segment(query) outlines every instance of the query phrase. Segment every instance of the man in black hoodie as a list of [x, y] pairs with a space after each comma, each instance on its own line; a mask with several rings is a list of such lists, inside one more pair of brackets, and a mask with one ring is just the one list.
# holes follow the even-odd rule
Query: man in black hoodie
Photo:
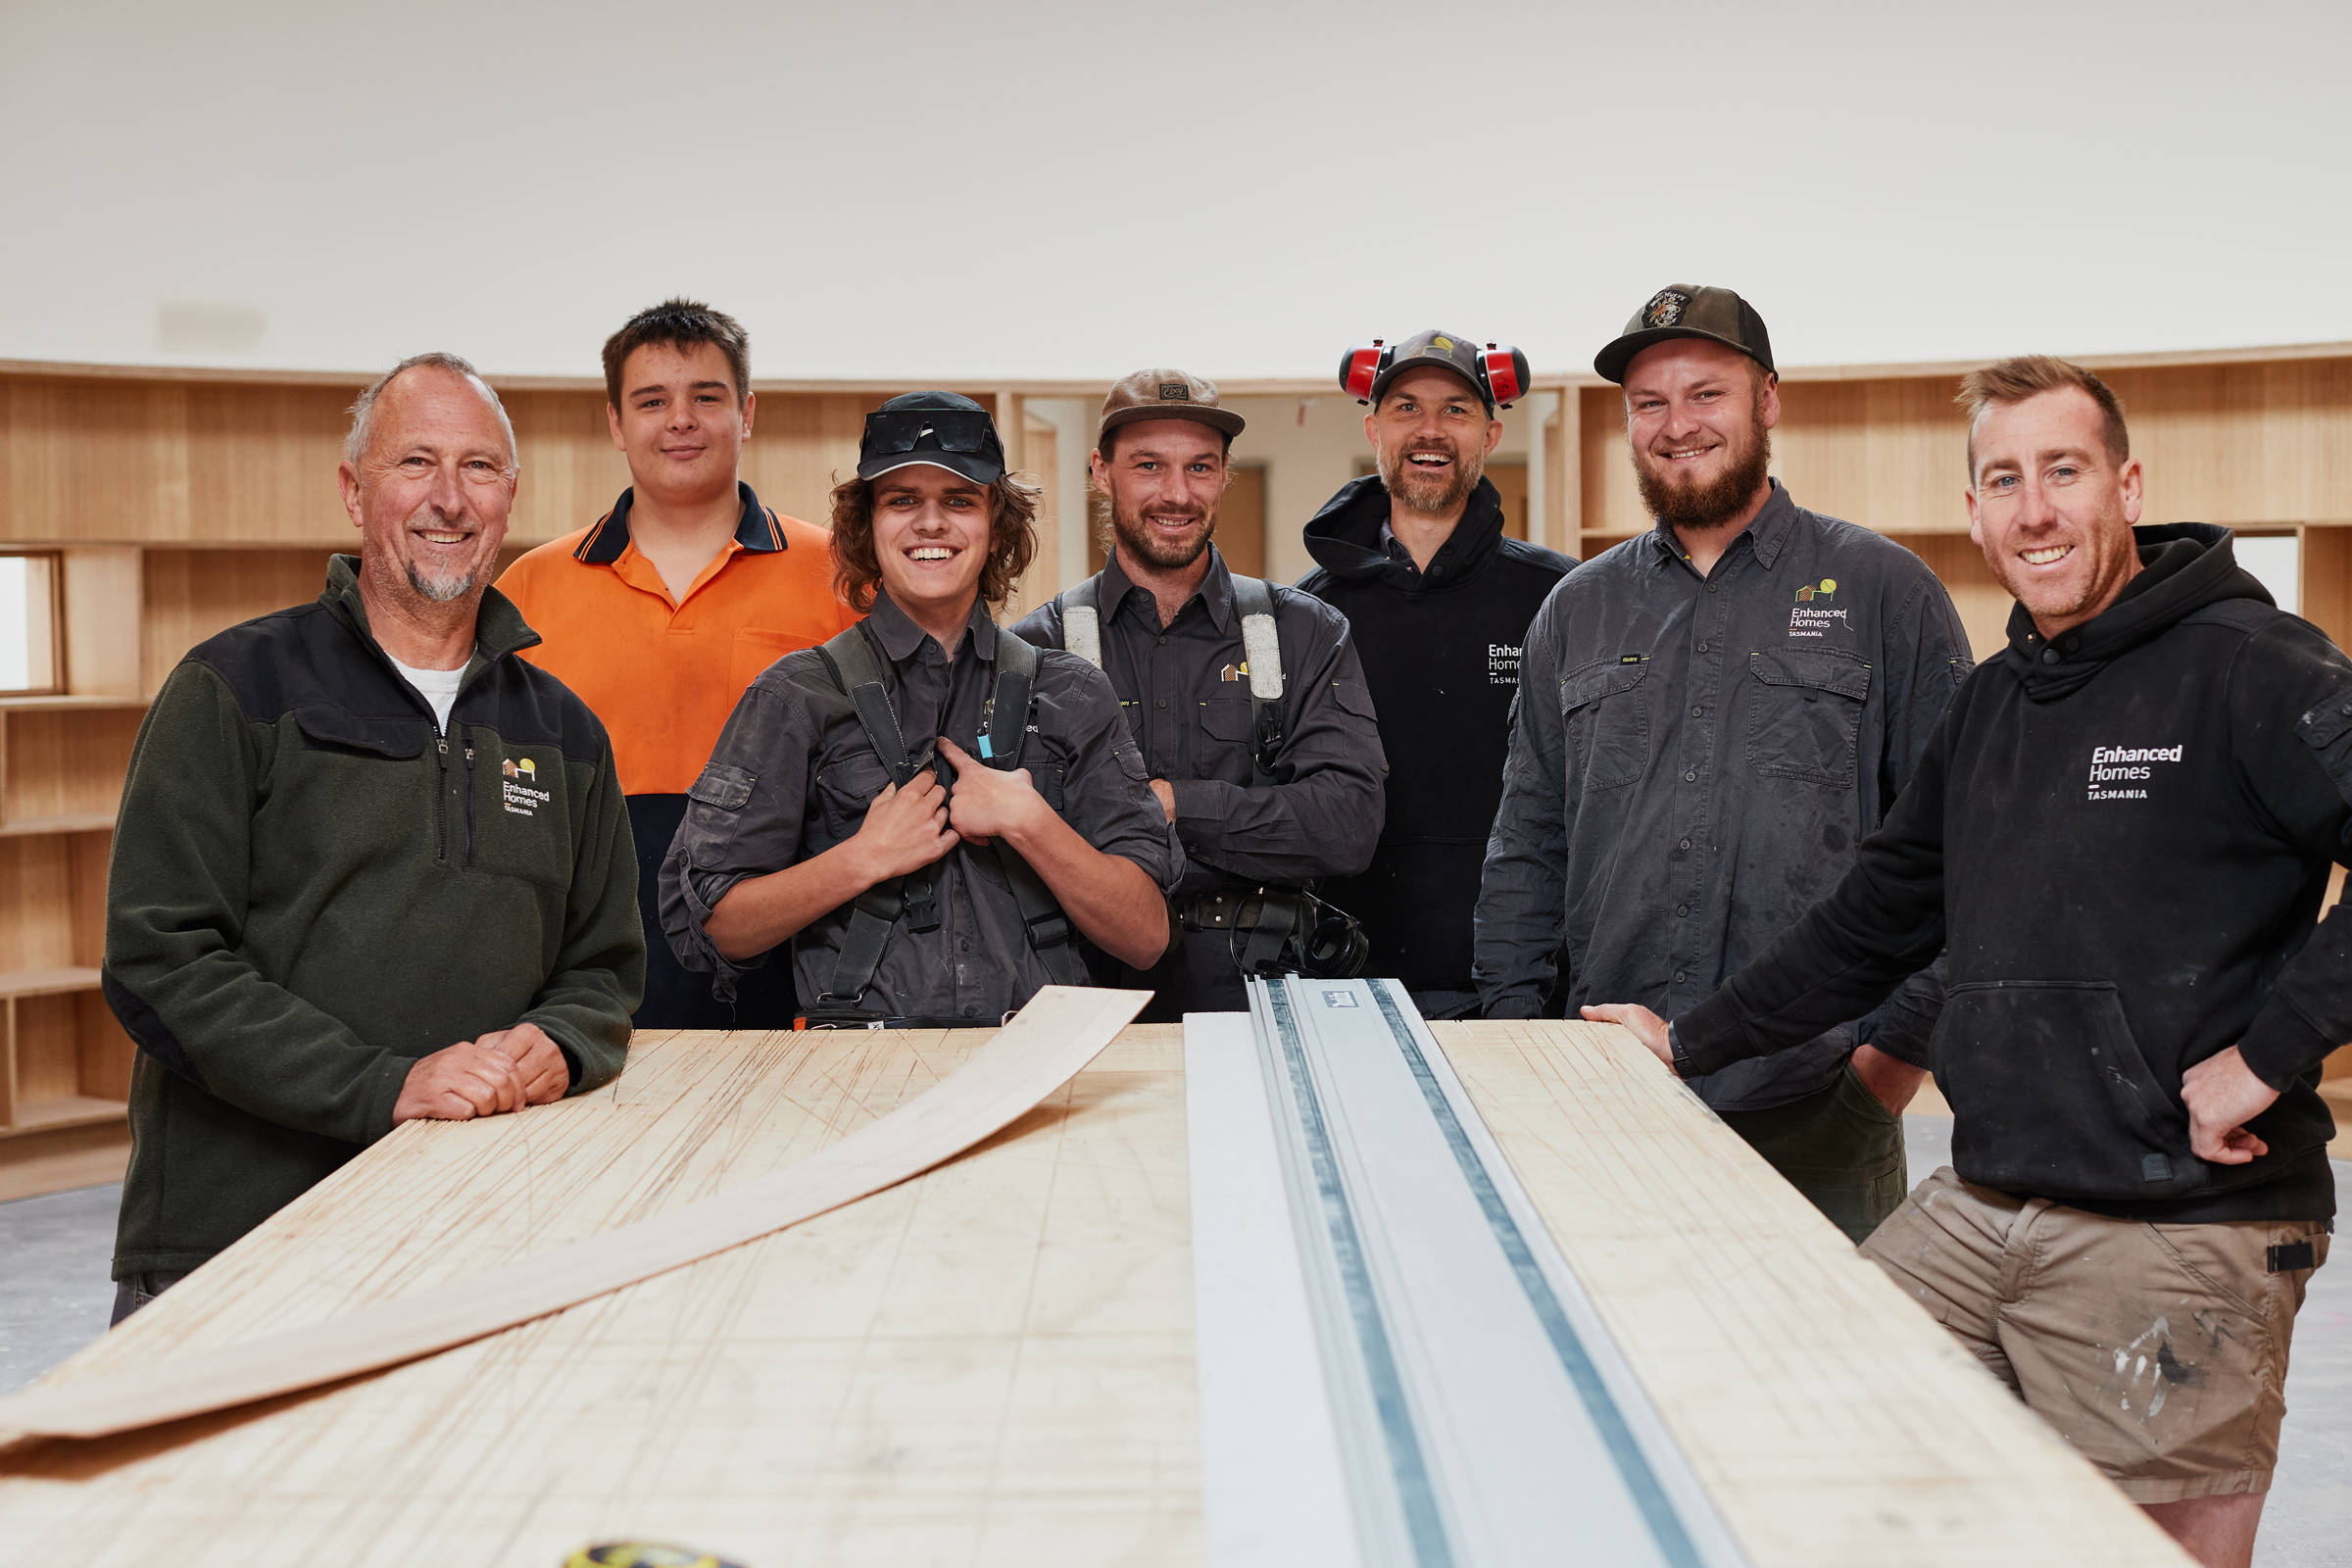
[[1671, 1028], [1642, 1007], [1590, 1006], [1585, 1014], [1625, 1023], [1686, 1077], [1795, 1044], [1873, 1005], [1945, 948], [1949, 996], [1930, 1046], [1935, 1074], [1955, 1111], [1953, 1157], [1874, 1233], [1863, 1250], [2203, 1562], [2246, 1563], [2276, 1458], [2291, 1324], [2331, 1231], [2330, 1117], [2315, 1089], [2324, 1057], [2352, 1035], [2352, 916], [2340, 905], [2314, 927], [2331, 862], [2352, 858], [2352, 662], [2234, 564], [2228, 531], [2194, 523], [2136, 529], [2142, 483], [2113, 393], [2079, 367], [2034, 357], [1968, 376], [1972, 530], [1997, 579], [2018, 597], [2007, 649], [1963, 685], [1910, 784], [1835, 892]]
[[1345, 485], [1306, 526], [1306, 545], [1318, 564], [1298, 585], [1348, 616], [1374, 702], [1388, 762], [1385, 822], [1373, 862], [1361, 876], [1329, 882], [1326, 896], [1361, 920], [1372, 945], [1366, 972], [1400, 979], [1426, 1017], [1474, 1014], [1479, 1000], [1472, 976], [1472, 932], [1486, 842], [1497, 808], [1522, 640], [1540, 606], [1575, 561], [1505, 535], [1499, 495], [1483, 468], [1503, 431], [1484, 363], [1472, 339], [1431, 329], [1398, 345], [1371, 383], [1365, 428], [1378, 471]]

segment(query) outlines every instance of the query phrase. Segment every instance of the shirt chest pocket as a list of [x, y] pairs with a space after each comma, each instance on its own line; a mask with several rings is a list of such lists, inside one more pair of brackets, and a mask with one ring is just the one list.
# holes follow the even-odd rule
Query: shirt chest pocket
[[1871, 683], [1872, 667], [1857, 657], [1834, 651], [1752, 652], [1749, 661], [1751, 683], [1746, 750], [1748, 764], [1759, 775], [1838, 788], [1851, 788], [1857, 779], [1858, 729]]
[[483, 871], [515, 877], [557, 890], [569, 889], [573, 857], [572, 811], [563, 756], [555, 747], [507, 743], [477, 736], [473, 741], [470, 824], [475, 867]]
[[1248, 782], [1252, 776], [1250, 761], [1254, 731], [1253, 704], [1245, 696], [1211, 698], [1199, 704], [1200, 738], [1196, 742], [1197, 754], [1192, 760], [1197, 776], [1220, 778], [1230, 782]]
[[1561, 678], [1560, 699], [1569, 785], [1591, 793], [1636, 783], [1645, 772], [1648, 758], [1650, 691], [1644, 684], [1648, 662], [1646, 657], [1637, 656], [1586, 665]]
[[856, 833], [861, 825], [868, 807], [893, 781], [878, 757], [866, 751], [824, 762], [817, 771], [814, 794], [830, 838], [837, 842]]

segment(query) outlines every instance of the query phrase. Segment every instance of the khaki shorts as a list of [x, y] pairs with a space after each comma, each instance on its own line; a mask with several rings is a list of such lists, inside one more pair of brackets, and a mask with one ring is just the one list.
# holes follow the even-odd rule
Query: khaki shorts
[[2313, 1268], [2325, 1262], [2329, 1239], [2326, 1220], [2154, 1224], [2111, 1218], [1967, 1184], [1947, 1166], [1921, 1183], [1861, 1249], [2090, 1462], [2140, 1504], [2267, 1491], [2277, 1459], [2291, 1330]]

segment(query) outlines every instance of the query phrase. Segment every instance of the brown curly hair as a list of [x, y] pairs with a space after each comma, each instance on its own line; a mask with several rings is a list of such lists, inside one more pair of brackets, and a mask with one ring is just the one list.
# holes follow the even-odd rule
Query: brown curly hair
[[[993, 609], [1002, 605], [1032, 563], [1037, 549], [1036, 520], [1044, 486], [1031, 474], [1007, 471], [990, 484], [991, 526], [989, 551], [979, 584], [980, 597]], [[870, 612], [881, 578], [872, 528], [873, 481], [854, 477], [836, 483], [831, 493], [831, 526], [835, 591], [860, 614]]]

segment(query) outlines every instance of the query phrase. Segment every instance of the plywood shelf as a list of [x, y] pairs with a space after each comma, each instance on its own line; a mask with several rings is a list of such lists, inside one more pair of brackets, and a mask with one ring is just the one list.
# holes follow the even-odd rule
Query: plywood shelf
[[0, 998], [9, 998], [68, 994], [99, 989], [102, 974], [98, 968], [83, 966], [57, 966], [46, 968], [0, 972]]
[[0, 822], [0, 837], [65, 834], [111, 830], [115, 824], [115, 810], [76, 813]]
[[10, 1137], [66, 1128], [98, 1125], [125, 1120], [127, 1111], [126, 1102], [80, 1095], [69, 1095], [23, 1102], [19, 1104], [15, 1123], [0, 1131], [0, 1137]]
[[0, 712], [100, 711], [122, 710], [144, 710], [152, 700], [145, 696], [88, 695], [71, 694], [40, 694], [35, 695], [0, 696]]

